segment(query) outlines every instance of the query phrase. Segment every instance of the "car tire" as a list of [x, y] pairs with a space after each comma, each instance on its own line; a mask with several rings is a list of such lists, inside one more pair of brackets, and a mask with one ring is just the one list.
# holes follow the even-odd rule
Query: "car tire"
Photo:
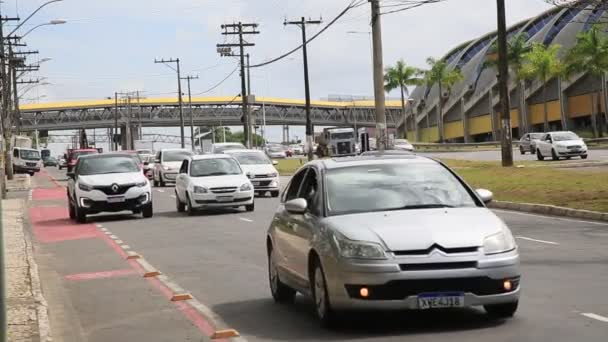
[[541, 152], [540, 149], [537, 149], [536, 153], [537, 157], [537, 158], [539, 161], [543, 161], [544, 159], [544, 157]]
[[191, 203], [193, 203], [192, 202], [189, 195], [188, 194], [186, 195], [187, 201], [187, 212], [188, 216], [193, 216], [197, 213], [196, 212]]
[[312, 277], [308, 277], [313, 280], [310, 282], [311, 286], [311, 291], [316, 312], [322, 327], [327, 328], [335, 327], [337, 321], [336, 316], [331, 307], [327, 290], [326, 280], [322, 266], [319, 260], [315, 259], [313, 267], [313, 272]]
[[587, 159], [588, 155], [581, 155], [581, 159]]
[[179, 198], [176, 191], [175, 195], [176, 199], [176, 206], [177, 212], [181, 213], [185, 212], [186, 208], [186, 206], [184, 203], [183, 204]]
[[271, 193], [271, 197], [275, 198], [279, 196], [279, 191], [272, 191]]
[[142, 214], [143, 218], [149, 218], [153, 217], [153, 205], [151, 202], [143, 207]]
[[75, 215], [76, 221], [83, 224], [86, 223], [87, 218], [86, 217], [86, 211], [83, 209], [78, 207], [78, 204], [75, 203], [74, 205]]
[[74, 206], [68, 198], [68, 206], [69, 214], [69, 218], [73, 220], [76, 218], [76, 214], [75, 211]]
[[34, 176], [35, 174], [35, 172], [29, 172], [30, 177], [31, 176]]
[[296, 295], [296, 291], [283, 283], [280, 280], [277, 267], [273, 256], [274, 252], [272, 248], [271, 248], [268, 254], [268, 268], [269, 284], [272, 296], [275, 302], [280, 303], [293, 303]]
[[553, 148], [551, 152], [552, 160], [556, 161], [559, 160], [559, 156], [557, 154]]
[[154, 178], [153, 183], [154, 187], [158, 187], [159, 186], [159, 182]]
[[509, 318], [513, 316], [517, 310], [518, 306], [518, 301], [515, 302], [499, 304], [488, 305], [484, 305], [484, 308], [488, 314], [494, 317], [499, 318]]
[[249, 205], [246, 205], [245, 208], [247, 212], [253, 212], [255, 208], [255, 202]]
[[161, 187], [165, 187], [166, 185], [166, 184], [163, 180], [161, 175], [159, 175], [159, 186]]
[[525, 151], [523, 147], [521, 145], [520, 147], [519, 150], [520, 148], [520, 153], [521, 155], [525, 155], [526, 152]]

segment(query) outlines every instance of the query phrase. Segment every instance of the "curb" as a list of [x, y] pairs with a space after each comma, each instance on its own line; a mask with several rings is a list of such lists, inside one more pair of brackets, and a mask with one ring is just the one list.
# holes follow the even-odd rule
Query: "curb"
[[608, 213], [585, 210], [574, 209], [550, 205], [527, 203], [520, 203], [501, 201], [494, 201], [489, 203], [488, 207], [496, 209], [502, 209], [526, 212], [546, 215], [559, 216], [574, 218], [608, 222]]

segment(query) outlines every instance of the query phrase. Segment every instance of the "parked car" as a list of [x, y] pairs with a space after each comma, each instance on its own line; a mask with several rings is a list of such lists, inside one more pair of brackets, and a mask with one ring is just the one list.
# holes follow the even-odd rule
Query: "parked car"
[[414, 149], [414, 147], [408, 140], [404, 139], [395, 139], [394, 142], [394, 149], [396, 150], [413, 151]]
[[153, 216], [152, 192], [149, 181], [141, 172], [136, 162], [131, 155], [127, 154], [111, 153], [113, 154], [104, 154], [81, 156], [78, 160], [73, 172], [68, 172], [68, 186], [67, 193], [70, 218], [82, 223], [86, 222], [87, 215], [103, 212], [116, 212], [128, 210], [136, 214], [141, 213], [146, 219]]
[[212, 144], [210, 153], [213, 154], [217, 154], [222, 153], [227, 150], [234, 149], [247, 149], [243, 144], [239, 143], [214, 143], [216, 144]]
[[586, 145], [583, 140], [574, 133], [569, 131], [562, 131], [558, 132], [553, 132], [545, 133], [541, 139], [536, 142], [536, 149], [537, 159], [542, 161], [546, 157], [551, 156], [553, 160], [558, 160], [563, 157], [570, 159], [572, 156], [579, 156], [583, 159], [587, 159], [588, 155], [588, 150]]
[[511, 317], [518, 308], [520, 274], [518, 249], [511, 232], [504, 222], [485, 206], [492, 198], [492, 192], [481, 189], [475, 191], [444, 164], [426, 157], [411, 156], [359, 157], [340, 161], [328, 159], [309, 162], [294, 175], [284, 192], [267, 234], [268, 271], [271, 294], [276, 302], [292, 302], [297, 292], [312, 295], [318, 317], [324, 326], [331, 325], [342, 310], [371, 309], [411, 309], [418, 310], [483, 306], [488, 313], [500, 317]]
[[536, 142], [540, 139], [541, 139], [544, 134], [545, 133], [525, 133], [521, 138], [519, 144], [520, 142], [519, 150], [520, 148], [520, 153], [523, 155], [527, 152], [534, 154], [536, 153]]
[[234, 157], [238, 161], [245, 173], [251, 175], [251, 182], [254, 187], [254, 191], [259, 194], [264, 194], [269, 191], [272, 197], [278, 197], [280, 190], [280, 185], [279, 174], [275, 167], [277, 162], [269, 159], [264, 152], [256, 150], [229, 150], [224, 152], [224, 153]]
[[37, 172], [39, 172], [43, 164], [39, 150], [29, 148], [21, 147], [14, 147], [13, 150], [12, 161], [13, 169], [15, 173], [27, 173], [33, 176]]
[[244, 206], [247, 211], [254, 211], [254, 188], [249, 179], [243, 171], [235, 158], [226, 154], [212, 155], [198, 155], [190, 157], [183, 161], [177, 177], [175, 187], [177, 212], [183, 212], [187, 210], [189, 215], [193, 215], [198, 210], [203, 209], [233, 207]]
[[57, 167], [58, 165], [58, 160], [55, 158], [50, 156], [44, 159], [43, 158], [43, 163], [44, 167], [48, 167], [53, 166]]
[[271, 145], [271, 146], [266, 147], [266, 153], [270, 158], [275, 159], [282, 159], [287, 158], [286, 152], [282, 146], [275, 145]]
[[164, 187], [167, 182], [171, 183], [175, 182], [179, 169], [183, 161], [194, 154], [190, 151], [185, 149], [161, 149], [157, 154], [154, 163], [153, 180], [154, 186], [159, 186]]

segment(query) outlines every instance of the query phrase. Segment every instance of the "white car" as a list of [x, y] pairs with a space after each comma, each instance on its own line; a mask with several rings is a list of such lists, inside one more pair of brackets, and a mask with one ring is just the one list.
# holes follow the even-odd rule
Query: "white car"
[[394, 144], [394, 149], [397, 150], [413, 151], [414, 149], [414, 147], [408, 140], [404, 139], [395, 139]]
[[195, 155], [183, 161], [177, 177], [175, 187], [177, 212], [183, 212], [187, 209], [189, 215], [193, 215], [198, 209], [224, 208], [244, 206], [247, 211], [254, 211], [254, 188], [251, 182], [244, 172], [235, 158], [226, 154]]
[[570, 159], [572, 156], [579, 156], [583, 159], [587, 159], [588, 155], [588, 149], [583, 140], [574, 133], [569, 131], [561, 131], [559, 132], [551, 132], [545, 133], [543, 137], [536, 142], [536, 149], [537, 159], [542, 161], [546, 157], [551, 156], [553, 160], [558, 160], [563, 157]]
[[271, 145], [273, 146], [268, 146], [266, 149], [266, 153], [270, 158], [275, 159], [283, 159], [287, 158], [287, 156], [284, 148], [281, 146]]
[[246, 148], [243, 144], [239, 143], [214, 143], [216, 144], [212, 144], [210, 153], [213, 154], [219, 154], [224, 152], [228, 150], [237, 149], [246, 149]]
[[278, 197], [280, 190], [280, 185], [279, 174], [275, 167], [277, 162], [269, 159], [263, 151], [253, 150], [228, 150], [223, 153], [233, 156], [236, 160], [237, 159], [245, 173], [251, 175], [251, 181], [254, 187], [255, 192], [262, 195], [269, 191], [272, 197]]
[[70, 218], [82, 223], [86, 222], [86, 215], [95, 214], [102, 212], [108, 212], [131, 211], [135, 214], [142, 213], [143, 217], [148, 218], [153, 216], [153, 207], [151, 187], [148, 180], [139, 168], [132, 155], [115, 153], [117, 154], [104, 154], [90, 155], [79, 157], [73, 172], [68, 173], [68, 187], [67, 192]]
[[164, 187], [167, 182], [173, 183], [176, 179], [180, 167], [183, 161], [188, 158], [193, 154], [191, 151], [183, 149], [163, 149], [158, 152], [154, 162], [153, 177], [154, 186], [159, 186]]

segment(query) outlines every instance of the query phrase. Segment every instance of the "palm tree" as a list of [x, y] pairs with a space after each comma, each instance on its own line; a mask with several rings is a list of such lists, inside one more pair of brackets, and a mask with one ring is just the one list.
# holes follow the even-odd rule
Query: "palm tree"
[[[507, 44], [507, 58], [510, 71], [515, 77], [517, 81], [517, 92], [520, 96], [519, 105], [520, 118], [523, 119], [525, 102], [525, 96], [522, 81], [524, 78], [521, 71], [525, 61], [525, 54], [530, 51], [530, 46], [528, 43], [528, 35], [525, 33], [519, 33], [510, 38]], [[482, 70], [490, 67], [496, 69], [498, 68], [498, 58], [489, 58], [482, 64]], [[489, 55], [493, 55], [497, 54], [498, 47], [496, 42], [494, 42], [488, 52]], [[527, 127], [522, 126], [525, 121], [520, 119], [520, 133], [527, 131]], [[477, 76], [481, 75], [481, 71]]]
[[530, 51], [524, 54], [524, 64], [522, 65], [521, 74], [524, 79], [531, 80], [536, 79], [542, 82], [542, 94], [544, 105], [544, 130], [549, 132], [548, 115], [547, 92], [547, 85], [548, 81], [563, 74], [564, 69], [563, 64], [557, 56], [558, 51], [561, 47], [560, 45], [554, 44], [547, 46], [538, 42], [532, 44]]
[[[599, 25], [594, 25], [586, 32], [582, 32], [578, 34], [576, 44], [568, 53], [566, 57], [566, 74], [569, 76], [578, 73], [586, 73], [601, 80], [608, 70], [608, 38], [605, 33]], [[601, 105], [602, 87], [597, 88], [597, 102], [594, 98], [594, 93], [591, 94], [592, 102], [597, 110], [597, 112], [592, 112], [591, 120], [595, 138], [598, 136], [597, 121], [597, 115], [601, 113]], [[600, 127], [599, 131], [601, 136], [603, 131]]]
[[444, 139], [443, 122], [443, 110], [444, 102], [443, 91], [445, 87], [449, 97], [452, 87], [458, 82], [463, 80], [463, 76], [460, 69], [450, 69], [447, 62], [443, 59], [437, 59], [430, 57], [426, 60], [430, 68], [424, 72], [424, 81], [429, 89], [436, 84], [438, 85], [439, 106], [438, 127], [439, 142], [443, 143]]
[[407, 125], [406, 104], [405, 106], [406, 96], [409, 100], [409, 93], [408, 86], [414, 86], [419, 85], [423, 82], [420, 77], [423, 72], [419, 69], [408, 65], [402, 60], [398, 60], [394, 66], [387, 68], [384, 78], [385, 82], [385, 91], [389, 92], [399, 87], [401, 95], [401, 100], [404, 124], [404, 138], [407, 139]]

